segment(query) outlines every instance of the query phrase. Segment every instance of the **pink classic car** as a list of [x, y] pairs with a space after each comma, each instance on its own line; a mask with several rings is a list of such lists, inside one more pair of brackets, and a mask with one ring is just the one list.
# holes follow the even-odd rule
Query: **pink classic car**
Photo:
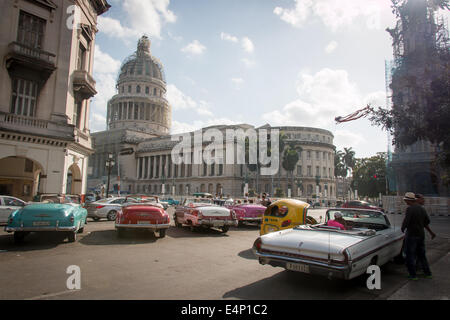
[[246, 203], [236, 204], [231, 205], [225, 205], [226, 207], [235, 211], [238, 221], [240, 227], [245, 223], [256, 223], [260, 224], [265, 211], [266, 207], [260, 204]]
[[186, 198], [182, 205], [177, 206], [173, 217], [176, 227], [181, 227], [185, 225], [189, 226], [193, 232], [196, 228], [217, 228], [221, 229], [222, 233], [226, 233], [231, 226], [237, 226], [238, 224], [234, 210], [214, 204], [213, 199], [197, 198]]

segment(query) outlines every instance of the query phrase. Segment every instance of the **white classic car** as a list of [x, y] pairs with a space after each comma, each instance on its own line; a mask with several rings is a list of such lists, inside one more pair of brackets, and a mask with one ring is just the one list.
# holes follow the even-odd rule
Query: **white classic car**
[[[351, 279], [366, 273], [368, 266], [373, 265], [381, 266], [401, 254], [403, 240], [404, 236], [399, 226], [392, 226], [384, 213], [380, 211], [363, 209], [329, 209], [326, 214], [325, 223], [313, 225], [301, 225], [294, 228], [264, 235], [256, 239], [253, 246], [253, 251], [258, 258], [260, 264], [264, 265], [268, 264], [275, 267], [282, 267], [288, 270], [321, 275], [331, 278]], [[338, 227], [327, 226], [327, 222], [334, 219], [334, 214], [338, 212], [340, 212], [347, 225], [347, 229], [343, 230]]]

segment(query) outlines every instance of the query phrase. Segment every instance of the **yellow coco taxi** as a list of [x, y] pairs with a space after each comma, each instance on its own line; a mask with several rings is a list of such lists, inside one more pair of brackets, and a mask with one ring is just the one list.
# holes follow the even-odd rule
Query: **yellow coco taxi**
[[307, 216], [308, 208], [311, 206], [305, 202], [293, 199], [282, 199], [272, 203], [265, 211], [261, 226], [260, 234], [263, 235], [272, 232], [292, 228], [299, 225], [306, 224], [317, 224], [317, 221], [313, 218]]

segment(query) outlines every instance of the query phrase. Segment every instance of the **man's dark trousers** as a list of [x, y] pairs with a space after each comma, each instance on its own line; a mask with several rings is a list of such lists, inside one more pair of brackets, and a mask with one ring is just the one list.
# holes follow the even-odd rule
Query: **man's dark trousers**
[[431, 271], [426, 257], [425, 246], [425, 237], [407, 236], [405, 238], [406, 264], [410, 277], [416, 277], [416, 265], [421, 266], [424, 272], [427, 276], [431, 275]]

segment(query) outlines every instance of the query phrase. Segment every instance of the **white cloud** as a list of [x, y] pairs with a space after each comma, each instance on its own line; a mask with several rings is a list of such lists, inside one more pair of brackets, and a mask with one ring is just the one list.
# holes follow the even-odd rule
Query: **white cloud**
[[109, 36], [122, 39], [135, 38], [146, 34], [152, 37], [161, 38], [161, 30], [164, 24], [169, 23], [174, 23], [178, 17], [170, 10], [168, 8], [171, 0], [148, 0], [144, 1], [140, 0], [124, 0], [120, 2], [124, 16], [120, 21], [112, 18], [100, 16], [98, 18], [99, 31], [105, 33]]
[[241, 78], [232, 78], [231, 80], [233, 84], [234, 84], [236, 89], [241, 89], [242, 84], [243, 86], [244, 80]]
[[248, 58], [244, 58], [240, 60], [242, 61], [242, 62], [247, 68], [251, 68], [255, 66], [256, 64], [257, 63], [253, 60], [247, 59]]
[[380, 19], [383, 11], [390, 10], [390, 1], [386, 0], [367, 0], [363, 1], [359, 0], [295, 0], [295, 6], [293, 9], [276, 7], [273, 12], [280, 17], [280, 19], [296, 27], [300, 28], [307, 22], [310, 17], [316, 17], [320, 19], [322, 23], [333, 31], [337, 31], [339, 28], [353, 24], [356, 19], [362, 18], [365, 24], [368, 29], [381, 29]]
[[262, 115], [262, 119], [275, 125], [289, 125], [308, 126], [326, 128], [332, 128], [334, 125], [334, 118], [337, 116], [344, 116], [357, 110], [365, 106], [368, 101], [382, 101], [382, 92], [376, 92], [364, 97], [360, 92], [356, 84], [352, 83], [349, 79], [347, 71], [343, 70], [333, 70], [325, 68], [313, 75], [303, 71], [299, 76], [297, 84], [298, 99], [288, 103], [280, 109], [269, 112]]
[[184, 110], [189, 109], [195, 111], [198, 115], [203, 116], [211, 116], [214, 114], [210, 110], [209, 104], [207, 102], [203, 101], [198, 102], [194, 101], [191, 97], [186, 95], [173, 84], [169, 84], [167, 87], [167, 99], [172, 107], [173, 110]]
[[332, 41], [326, 46], [325, 51], [328, 54], [330, 54], [335, 51], [338, 46], [338, 43], [336, 41]]
[[238, 38], [229, 34], [222, 32], [221, 35], [221, 39], [224, 40], [236, 43], [240, 40]]
[[240, 43], [244, 51], [248, 53], [253, 53], [255, 48], [253, 43], [250, 38], [246, 37], [242, 37], [239, 41], [239, 38], [235, 36], [231, 35], [227, 33], [222, 32], [221, 35], [221, 39], [227, 41], [229, 41], [235, 43]]
[[180, 50], [183, 52], [186, 53], [193, 55], [201, 55], [206, 49], [207, 48], [198, 41], [199, 40], [195, 40]]
[[92, 132], [104, 130], [106, 129], [106, 119], [105, 117], [107, 109], [107, 103], [110, 98], [116, 94], [116, 77], [121, 65], [120, 61], [116, 60], [106, 53], [102, 52], [101, 48], [97, 45], [95, 46], [94, 61], [94, 78], [96, 81], [96, 89], [98, 93], [92, 100], [90, 122], [90, 128]]
[[249, 53], [253, 53], [254, 51], [254, 46], [253, 42], [247, 37], [245, 37], [241, 39], [241, 43], [244, 50]]
[[342, 130], [336, 130], [334, 133], [334, 143], [336, 146], [337, 150], [341, 150], [345, 147], [351, 146], [354, 149], [366, 143], [367, 143], [366, 139], [359, 134], [351, 131], [340, 129]]

